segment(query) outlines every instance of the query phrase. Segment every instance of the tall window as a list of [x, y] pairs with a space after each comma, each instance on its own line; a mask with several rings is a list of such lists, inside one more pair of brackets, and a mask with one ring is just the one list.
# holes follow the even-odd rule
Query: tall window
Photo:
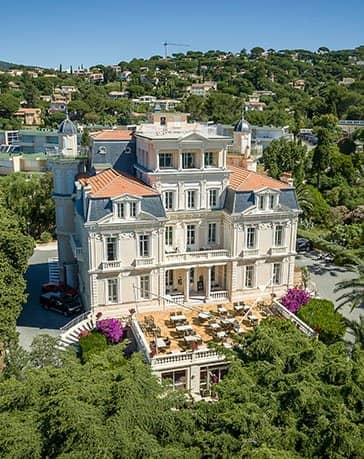
[[165, 284], [167, 289], [172, 289], [173, 287], [174, 282], [173, 281], [173, 270], [167, 270], [165, 274]]
[[173, 194], [175, 194], [171, 191], [166, 191], [164, 194], [164, 199], [165, 209], [170, 210], [174, 209], [173, 208]]
[[245, 288], [253, 288], [254, 286], [254, 265], [250, 265], [245, 267]]
[[217, 241], [217, 224], [215, 223], [209, 223], [208, 226], [208, 243], [211, 244], [215, 244]]
[[195, 244], [195, 225], [187, 225], [187, 246], [190, 246]]
[[187, 388], [187, 383], [186, 370], [174, 370], [176, 371], [166, 372], [162, 373], [161, 376], [162, 380], [166, 382], [169, 382], [170, 386], [174, 388], [175, 389], [181, 389], [183, 390]]
[[216, 267], [214, 266], [211, 267], [210, 278], [211, 284], [215, 284], [216, 280]]
[[143, 299], [149, 299], [150, 295], [150, 276], [148, 275], [142, 275], [144, 276], [140, 276], [140, 298]]
[[172, 163], [173, 158], [172, 153], [160, 153], [159, 156], [159, 167], [162, 168], [172, 168], [173, 166], [173, 161]]
[[269, 209], [274, 209], [275, 205], [275, 197], [272, 193], [270, 196], [269, 194]]
[[195, 279], [195, 270], [192, 266], [192, 268], [190, 268], [189, 273], [189, 280], [190, 284], [193, 284]]
[[214, 153], [212, 152], [205, 152], [204, 155], [204, 167], [214, 166]]
[[130, 203], [130, 217], [136, 217], [137, 204], [135, 202], [131, 202], [133, 203]]
[[248, 227], [250, 228], [247, 228], [247, 237], [246, 246], [248, 249], [252, 249], [256, 247], [256, 228], [252, 227]]
[[149, 236], [147, 235], [140, 235], [139, 238], [139, 256], [142, 257], [149, 257]]
[[195, 207], [196, 201], [195, 197], [196, 193], [194, 190], [191, 190], [187, 191], [187, 208], [190, 209], [194, 209]]
[[167, 226], [165, 229], [165, 245], [168, 246], [172, 246], [173, 244], [173, 227], [171, 226]]
[[195, 157], [194, 153], [190, 152], [184, 152], [186, 153], [182, 153], [182, 167], [183, 169], [187, 169], [194, 168], [195, 166]]
[[106, 249], [107, 261], [113, 261], [117, 259], [117, 241], [116, 237], [107, 237], [106, 244]]
[[283, 244], [283, 226], [281, 225], [277, 225], [275, 226], [274, 241], [274, 245], [277, 247], [281, 247]]
[[117, 206], [117, 212], [118, 218], [124, 218], [125, 216], [125, 212], [124, 203], [118, 203]]
[[264, 205], [265, 197], [264, 195], [260, 195], [259, 197], [258, 195], [258, 209], [260, 210], [264, 210]]
[[110, 303], [117, 303], [118, 301], [118, 279], [116, 278], [112, 279], [108, 279], [107, 282], [107, 302]]
[[282, 270], [282, 264], [280, 263], [274, 263], [273, 266], [273, 274], [272, 279], [273, 285], [279, 285], [281, 284]]
[[208, 194], [209, 208], [216, 208], [217, 206], [217, 202], [218, 190], [214, 189], [210, 189], [209, 191], [208, 189]]

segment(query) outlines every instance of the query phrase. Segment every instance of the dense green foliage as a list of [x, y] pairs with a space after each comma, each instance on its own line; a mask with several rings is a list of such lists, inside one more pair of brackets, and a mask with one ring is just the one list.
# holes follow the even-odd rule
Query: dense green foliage
[[355, 278], [348, 280], [342, 281], [336, 284], [335, 291], [342, 293], [337, 300], [338, 305], [337, 309], [339, 309], [346, 304], [350, 305], [351, 309], [363, 307], [364, 303], [364, 264], [359, 264], [356, 268], [358, 274]]
[[229, 373], [216, 389], [219, 395], [218, 401], [192, 403], [181, 394], [168, 391], [157, 382], [138, 355], [125, 359], [122, 345], [108, 347], [103, 353], [95, 355], [83, 366], [72, 358], [67, 358], [59, 368], [39, 365], [37, 370], [28, 369], [20, 380], [8, 379], [0, 383], [0, 449], [4, 457], [51, 458], [59, 457], [80, 458], [210, 458], [242, 457], [253, 458], [361, 458], [363, 447], [363, 403], [364, 395], [363, 352], [357, 347], [349, 357], [343, 343], [328, 346], [319, 341], [307, 339], [292, 324], [276, 319], [264, 321], [250, 336], [242, 340], [242, 346], [228, 357], [232, 362]]
[[[15, 214], [21, 226], [27, 234], [31, 235], [35, 239], [40, 239], [42, 233], [47, 232], [54, 235], [55, 225], [55, 209], [54, 202], [52, 198], [53, 179], [51, 174], [34, 174], [14, 173], [0, 179], [0, 201]], [[48, 237], [44, 234], [43, 237]]]
[[22, 233], [21, 226], [15, 216], [8, 210], [0, 204], [0, 345], [9, 343], [12, 339], [16, 338], [15, 325], [25, 299], [25, 283], [23, 275], [27, 267], [27, 262], [32, 253], [33, 247], [33, 240]]
[[331, 301], [319, 299], [313, 299], [303, 306], [297, 311], [297, 315], [312, 328], [319, 333], [319, 338], [327, 344], [332, 344], [342, 339], [346, 330], [345, 322], [343, 316], [334, 309], [334, 305]]
[[80, 347], [81, 351], [81, 357], [83, 362], [87, 362], [90, 358], [93, 355], [101, 352], [107, 348], [107, 340], [105, 336], [101, 332], [96, 330], [91, 331], [91, 332], [80, 337], [79, 342]]

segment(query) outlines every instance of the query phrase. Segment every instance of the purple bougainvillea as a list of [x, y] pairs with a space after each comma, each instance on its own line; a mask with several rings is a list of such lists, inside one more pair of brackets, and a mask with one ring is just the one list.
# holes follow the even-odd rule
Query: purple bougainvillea
[[107, 340], [111, 344], [115, 344], [121, 341], [124, 334], [124, 330], [121, 325], [120, 320], [112, 318], [110, 319], [98, 320], [96, 324], [96, 329], [103, 333]]
[[287, 293], [281, 298], [280, 302], [292, 313], [296, 313], [299, 308], [307, 303], [310, 299], [310, 294], [305, 290], [303, 290], [297, 287], [293, 287], [295, 288], [288, 289]]

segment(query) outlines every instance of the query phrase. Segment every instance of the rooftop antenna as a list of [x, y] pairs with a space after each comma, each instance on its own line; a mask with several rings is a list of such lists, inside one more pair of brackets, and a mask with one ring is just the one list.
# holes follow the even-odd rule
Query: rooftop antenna
[[168, 46], [186, 47], [187, 47], [191, 46], [187, 44], [181, 44], [169, 42], [165, 41], [163, 44], [164, 48], [165, 59], [167, 59], [168, 55]]

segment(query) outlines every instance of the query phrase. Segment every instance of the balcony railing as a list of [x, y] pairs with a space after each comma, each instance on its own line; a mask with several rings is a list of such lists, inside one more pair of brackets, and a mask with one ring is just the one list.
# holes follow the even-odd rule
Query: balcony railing
[[83, 250], [81, 245], [79, 241], [77, 239], [75, 235], [71, 235], [70, 241], [71, 243], [71, 248], [74, 256], [77, 260], [82, 261]]
[[271, 306], [272, 310], [274, 311], [283, 317], [289, 320], [294, 323], [299, 330], [311, 338], [317, 336], [317, 332], [315, 331], [293, 313], [291, 312], [286, 308], [278, 301], [274, 299]]
[[115, 260], [111, 261], [103, 261], [100, 266], [100, 269], [103, 271], [114, 271], [120, 269], [122, 265], [122, 262], [119, 260]]
[[218, 300], [216, 301], [227, 300], [228, 298], [228, 292], [224, 290], [219, 291], [211, 292], [210, 295], [211, 300]]
[[178, 253], [165, 253], [165, 259], [167, 263], [198, 261], [211, 260], [215, 259], [228, 258], [230, 254], [228, 250], [220, 249], [216, 249], [218, 250], [213, 250], [193, 251]]
[[166, 296], [167, 302], [167, 306], [172, 306], [178, 304], [184, 305], [185, 298], [183, 294], [178, 294], [174, 295], [168, 294]]
[[134, 263], [135, 267], [137, 267], [148, 266], [153, 265], [154, 261], [155, 260], [151, 257], [140, 257], [142, 258], [137, 258]]
[[258, 248], [254, 248], [250, 249], [246, 248], [248, 249], [244, 249], [241, 253], [241, 256], [244, 258], [251, 258], [255, 257], [259, 255], [259, 250]]
[[168, 355], [162, 355], [154, 356], [151, 360], [152, 369], [172, 368], [176, 366], [181, 366], [190, 364], [195, 362], [200, 364], [213, 362], [220, 361], [224, 361], [226, 358], [215, 350], [207, 349], [202, 349], [192, 352], [184, 352], [176, 353]]
[[271, 250], [271, 255], [278, 255], [287, 253], [288, 251], [287, 247], [272, 247]]

